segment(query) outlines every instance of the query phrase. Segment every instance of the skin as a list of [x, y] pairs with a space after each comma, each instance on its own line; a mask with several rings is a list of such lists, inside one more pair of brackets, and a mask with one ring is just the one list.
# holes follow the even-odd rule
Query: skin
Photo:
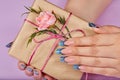
[[[18, 67], [22, 72], [23, 70], [25, 74], [30, 77], [32, 76], [35, 80], [43, 80], [41, 79], [45, 80], [43, 78], [47, 79], [48, 80], [56, 80], [54, 78], [50, 76], [40, 72], [40, 70], [36, 69], [35, 68], [31, 66], [27, 66], [24, 62], [19, 61], [18, 63]], [[28, 71], [27, 68], [31, 68], [32, 70], [32, 72]], [[38, 74], [37, 76], [34, 72], [35, 69], [38, 73]], [[20, 65], [25, 65], [25, 67], [24, 68]]]
[[120, 78], [120, 28], [118, 28], [114, 26], [104, 26], [100, 28], [93, 28], [93, 31], [97, 33], [97, 34], [91, 36], [81, 37], [72, 38], [66, 41], [65, 43], [66, 47], [62, 50], [62, 54], [68, 57], [65, 58], [65, 62], [67, 62], [67, 64], [72, 65], [76, 64], [81, 65], [79, 68], [81, 72], [85, 72], [90, 73], [99, 74], [107, 76], [117, 77]]
[[[86, 20], [86, 21], [95, 22], [95, 21], [97, 18], [99, 16], [106, 6], [108, 6], [108, 4], [112, 1], [110, 0], [101, 0], [95, 1], [97, 0], [92, 0], [89, 2], [86, 1], [88, 0], [68, 0], [67, 4], [66, 5], [65, 10], [72, 12], [73, 14], [77, 16]], [[18, 68], [22, 71], [24, 71], [27, 76], [32, 76], [35, 78], [33, 79], [39, 80], [45, 78], [48, 80], [56, 80], [48, 75], [42, 73], [41, 74], [39, 70], [34, 68], [35, 67], [29, 66], [25, 66], [27, 65], [23, 62], [19, 61], [18, 64]], [[39, 75], [35, 75], [34, 73], [34, 69], [35, 70], [39, 73]], [[32, 72], [30, 72], [26, 69], [28, 68], [31, 68], [32, 70]], [[74, 56], [74, 54], [70, 54], [68, 55], [73, 55], [68, 57], [65, 59], [68, 60], [66, 59], [70, 57]], [[25, 67], [24, 68], [20, 65], [24, 65]], [[85, 7], [88, 9], [83, 9], [83, 7]], [[78, 57], [80, 56], [79, 54]], [[91, 9], [90, 7], [91, 5]], [[83, 4], [85, 5], [82, 5]], [[93, 7], [95, 8], [92, 8]], [[90, 12], [87, 12], [88, 11]], [[91, 16], [93, 17], [90, 17]]]
[[89, 22], [95, 22], [96, 20], [105, 9], [111, 2], [113, 0], [68, 0], [68, 1], [65, 7], [66, 10], [71, 12], [75, 15]]
[[[99, 28], [93, 28], [93, 30], [96, 34], [91, 36], [79, 37], [72, 38], [67, 40], [65, 43], [66, 46], [65, 47], [62, 51], [62, 53], [65, 57], [66, 55], [65, 61], [68, 65], [72, 65], [76, 64], [81, 65], [79, 68], [81, 72], [85, 72], [90, 73], [99, 74], [107, 76], [117, 77], [120, 78], [120, 45], [120, 28], [119, 28], [115, 26], [103, 26]], [[19, 69], [25, 72], [25, 74], [29, 76], [33, 76], [34, 78], [39, 80], [44, 77], [49, 80], [55, 80], [55, 79], [47, 75], [43, 75], [36, 69], [31, 66], [26, 66], [23, 70], [20, 65], [22, 64], [26, 65], [25, 63], [21, 62], [19, 62], [18, 65]], [[26, 68], [29, 67], [33, 69], [33, 70], [37, 70], [39, 73], [39, 75], [37, 76], [32, 72], [27, 71]]]

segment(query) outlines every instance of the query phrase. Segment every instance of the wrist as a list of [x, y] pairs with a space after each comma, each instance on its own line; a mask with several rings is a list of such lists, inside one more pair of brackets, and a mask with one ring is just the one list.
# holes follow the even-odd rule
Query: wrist
[[91, 22], [95, 22], [96, 20], [105, 9], [110, 3], [112, 0], [68, 0], [68, 1], [65, 7], [66, 10], [73, 13], [75, 15], [87, 21]]

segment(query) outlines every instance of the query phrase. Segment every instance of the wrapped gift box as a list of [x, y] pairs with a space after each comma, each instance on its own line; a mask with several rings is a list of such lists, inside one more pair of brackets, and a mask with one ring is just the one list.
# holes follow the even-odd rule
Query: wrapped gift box
[[[26, 63], [28, 63], [29, 60], [32, 52], [34, 48], [35, 48], [37, 44], [33, 41], [27, 46], [28, 41], [31, 34], [32, 34], [36, 31], [34, 27], [34, 25], [29, 22], [25, 21], [23, 25], [21, 30], [20, 31], [11, 48], [9, 52], [9, 54], [17, 59]], [[59, 55], [55, 54], [55, 49], [52, 55], [45, 66], [43, 72], [59, 80], [79, 80], [81, 78], [82, 74], [79, 70], [74, 70], [72, 67], [72, 65], [69, 65], [65, 63], [61, 63], [60, 60], [61, 55]], [[47, 58], [52, 47], [56, 40], [57, 39], [52, 39], [47, 41], [43, 43], [42, 43], [36, 51], [30, 64], [32, 66], [36, 68], [41, 70]], [[55, 13], [56, 14], [62, 17], [66, 17], [64, 18], [67, 19], [69, 15], [69, 12], [66, 11], [61, 9], [50, 3], [46, 1], [42, 0], [35, 0], [33, 6], [31, 7], [39, 11], [39, 7], [44, 11], [54, 11]], [[94, 34], [93, 32], [86, 21], [79, 18], [73, 15], [72, 14], [68, 22], [67, 27], [69, 28], [70, 32], [71, 30], [80, 29], [84, 31], [86, 35], [90, 35]], [[35, 20], [38, 15], [38, 14], [30, 12], [27, 18], [27, 20], [33, 21], [31, 22], [36, 23], [36, 21]], [[72, 37], [80, 37], [84, 35], [82, 33], [74, 32], [73, 34], [72, 32]], [[37, 37], [35, 38], [39, 40], [43, 39], [49, 35], [47, 34], [43, 34], [45, 35], [41, 35]], [[58, 22], [56, 22], [56, 24], [58, 27], [62, 27], [63, 25]], [[67, 33], [65, 29], [64, 31], [66, 33]], [[59, 48], [58, 46], [57, 48]]]

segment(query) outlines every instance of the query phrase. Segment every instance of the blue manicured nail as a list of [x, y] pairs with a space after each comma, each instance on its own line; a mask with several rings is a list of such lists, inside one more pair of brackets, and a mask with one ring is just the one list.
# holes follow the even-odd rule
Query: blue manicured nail
[[64, 46], [64, 41], [60, 41], [59, 44], [59, 46]]
[[25, 69], [26, 65], [25, 64], [21, 64], [21, 68], [24, 69]]
[[94, 28], [98, 27], [93, 23], [89, 23], [91, 22], [88, 23], [90, 27], [96, 27]]
[[6, 47], [9, 48], [12, 46], [13, 42], [11, 42], [7, 44]]
[[79, 70], [79, 65], [73, 65], [73, 69], [78, 70]]
[[28, 67], [26, 69], [27, 71], [32, 72], [34, 70], [32, 68]]
[[61, 56], [60, 58], [60, 62], [65, 62], [65, 56]]
[[62, 48], [60, 48], [56, 50], [56, 54], [62, 54], [62, 52], [60, 52], [64, 49]]
[[37, 75], [39, 75], [39, 72], [36, 70], [34, 70], [34, 74]]
[[45, 78], [44, 78], [41, 80], [49, 80]]

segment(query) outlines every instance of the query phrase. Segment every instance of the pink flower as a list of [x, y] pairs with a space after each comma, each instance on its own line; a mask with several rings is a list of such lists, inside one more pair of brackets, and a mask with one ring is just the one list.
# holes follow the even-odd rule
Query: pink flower
[[40, 14], [36, 19], [37, 24], [39, 25], [38, 30], [40, 30], [38, 31], [47, 29], [51, 26], [49, 25], [53, 25], [55, 23], [56, 19], [56, 17], [54, 16], [55, 15], [50, 12], [46, 11], [43, 12], [40, 13]]

